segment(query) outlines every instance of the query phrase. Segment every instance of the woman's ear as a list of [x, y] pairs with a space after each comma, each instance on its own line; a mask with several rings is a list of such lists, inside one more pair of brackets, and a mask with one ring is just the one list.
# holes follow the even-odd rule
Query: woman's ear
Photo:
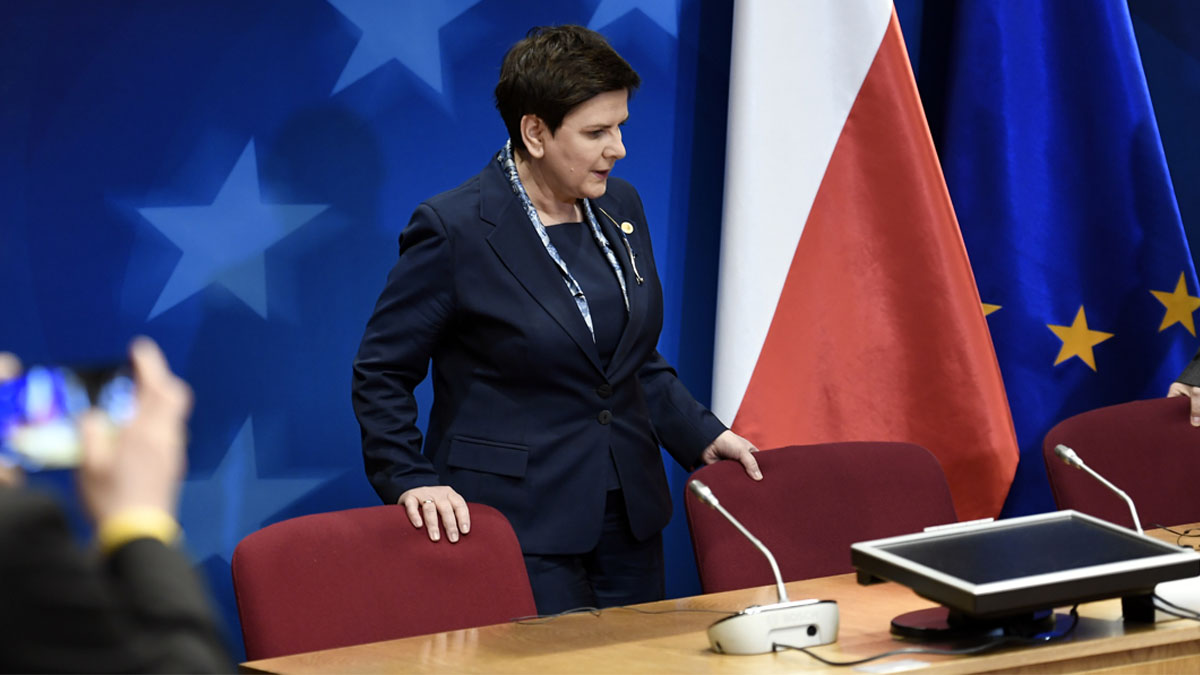
[[527, 151], [531, 157], [539, 159], [545, 154], [544, 138], [549, 133], [547, 126], [541, 118], [532, 114], [525, 114], [520, 121], [520, 131]]

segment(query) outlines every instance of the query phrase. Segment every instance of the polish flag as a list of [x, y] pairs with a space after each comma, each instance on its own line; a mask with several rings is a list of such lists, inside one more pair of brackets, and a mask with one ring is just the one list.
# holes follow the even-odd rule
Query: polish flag
[[906, 441], [928, 448], [942, 463], [960, 520], [997, 516], [1018, 465], [1018, 448], [1003, 383], [967, 255], [928, 127], [891, 0], [840, 0], [836, 2], [774, 2], [738, 1], [734, 17], [726, 183], [714, 377], [714, 411], [760, 448], [848, 440]]

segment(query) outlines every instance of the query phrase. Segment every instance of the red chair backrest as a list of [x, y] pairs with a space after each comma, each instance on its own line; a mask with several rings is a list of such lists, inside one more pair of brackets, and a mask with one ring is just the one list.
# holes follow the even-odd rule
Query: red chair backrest
[[[842, 442], [788, 447], [760, 452], [755, 455], [764, 475], [761, 482], [750, 480], [739, 463], [724, 460], [697, 470], [692, 476], [710, 487], [721, 504], [772, 552], [786, 581], [826, 576], [852, 571], [850, 545], [856, 542], [920, 531], [927, 526], [957, 521], [947, 482], [937, 459], [921, 446], [889, 442]], [[767, 560], [719, 514], [689, 493], [684, 500], [701, 584], [706, 593], [775, 583]]]
[[1200, 521], [1200, 495], [1196, 477], [1200, 472], [1200, 429], [1189, 426], [1189, 399], [1177, 398], [1136, 401], [1097, 409], [1067, 418], [1052, 428], [1044, 439], [1043, 456], [1055, 502], [1060, 509], [1074, 509], [1128, 527], [1132, 526], [1132, 517], [1125, 502], [1083, 471], [1064, 464], [1054, 453], [1055, 446], [1061, 443], [1073, 449], [1087, 465], [1129, 495], [1136, 507], [1143, 527], [1168, 526]]
[[471, 532], [452, 545], [445, 539], [431, 543], [424, 529], [414, 529], [401, 506], [385, 505], [309, 515], [276, 523], [247, 536], [238, 545], [232, 559], [233, 582], [247, 656], [250, 660], [503, 622], [516, 617], [537, 613], [517, 539], [505, 517], [490, 506], [471, 503]]

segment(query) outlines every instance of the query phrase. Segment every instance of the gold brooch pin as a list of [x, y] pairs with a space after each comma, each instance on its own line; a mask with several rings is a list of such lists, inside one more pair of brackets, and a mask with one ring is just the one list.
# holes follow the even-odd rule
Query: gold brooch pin
[[[636, 257], [629, 242], [627, 237], [623, 237], [622, 239], [630, 259], [632, 270], [636, 281], [640, 286], [644, 281], [637, 269], [636, 262]], [[624, 221], [618, 225], [616, 220], [603, 209], [597, 206], [603, 215], [609, 219], [613, 224], [618, 226], [625, 235], [631, 234], [634, 230], [632, 223], [628, 221]]]

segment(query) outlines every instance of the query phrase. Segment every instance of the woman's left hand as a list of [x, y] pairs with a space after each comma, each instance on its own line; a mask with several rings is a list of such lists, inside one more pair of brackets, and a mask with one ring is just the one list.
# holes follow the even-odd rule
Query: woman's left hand
[[702, 452], [701, 461], [707, 465], [723, 459], [736, 460], [742, 464], [747, 474], [754, 480], [762, 480], [762, 474], [753, 455], [758, 450], [749, 441], [729, 430], [725, 430]]

